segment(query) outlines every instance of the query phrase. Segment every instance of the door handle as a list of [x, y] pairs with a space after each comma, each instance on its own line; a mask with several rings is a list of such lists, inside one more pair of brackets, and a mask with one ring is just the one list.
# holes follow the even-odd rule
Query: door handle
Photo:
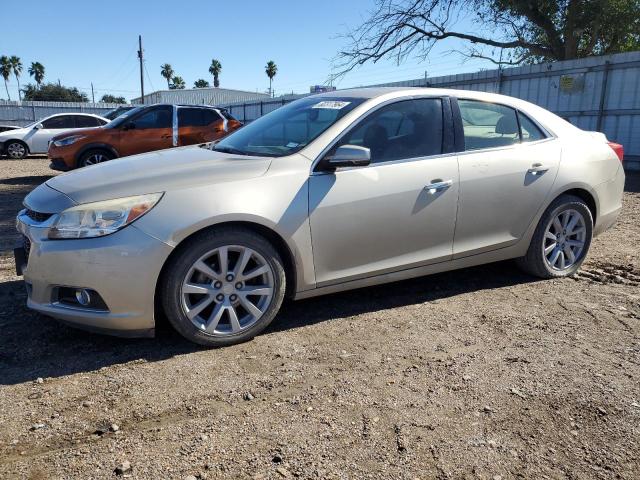
[[444, 181], [440, 180], [437, 180], [425, 186], [424, 189], [430, 194], [434, 194], [441, 191], [448, 189], [453, 184], [453, 180], [448, 180]]
[[161, 135], [162, 140], [163, 139], [170, 138], [173, 136], [168, 134], [165, 134]]
[[549, 168], [540, 163], [534, 163], [531, 168], [528, 169], [528, 173], [535, 175], [541, 174], [549, 170]]

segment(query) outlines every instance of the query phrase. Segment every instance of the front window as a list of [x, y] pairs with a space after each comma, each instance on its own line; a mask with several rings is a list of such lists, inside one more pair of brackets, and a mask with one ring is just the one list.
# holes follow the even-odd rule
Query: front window
[[141, 107], [137, 107], [129, 110], [121, 114], [114, 119], [108, 124], [108, 128], [117, 128], [130, 120], [134, 116], [147, 107]]
[[279, 157], [295, 153], [308, 145], [327, 129], [341, 118], [366, 100], [361, 98], [310, 97], [295, 101], [276, 110], [258, 119], [220, 141], [214, 146], [213, 150], [244, 155], [253, 155]]
[[371, 155], [371, 163], [377, 163], [402, 159], [418, 158], [441, 154], [443, 150], [443, 115], [442, 100], [438, 98], [423, 98], [398, 101], [382, 107], [369, 115], [344, 136], [333, 148], [331, 154], [341, 145], [355, 145], [369, 148]]
[[58, 129], [75, 128], [74, 116], [63, 115], [50, 118], [42, 122], [45, 129]]

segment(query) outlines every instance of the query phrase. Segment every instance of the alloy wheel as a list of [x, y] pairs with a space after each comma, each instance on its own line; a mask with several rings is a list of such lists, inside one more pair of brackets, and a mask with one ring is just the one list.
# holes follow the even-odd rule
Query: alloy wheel
[[212, 335], [234, 335], [249, 329], [262, 317], [271, 304], [274, 291], [274, 272], [262, 255], [250, 248], [238, 245], [229, 245], [216, 248], [203, 255], [191, 266], [182, 283], [181, 290], [182, 303], [187, 317], [199, 330]]
[[558, 271], [562, 271], [570, 268], [582, 259], [587, 233], [585, 218], [581, 213], [573, 209], [569, 209], [559, 212], [549, 223], [545, 232], [543, 246], [543, 254], [548, 266], [552, 269]]
[[87, 166], [97, 164], [105, 161], [108, 160], [107, 156], [101, 153], [94, 153], [90, 155], [84, 160], [84, 164]]
[[9, 144], [7, 148], [7, 152], [8, 156], [15, 159], [19, 159], [23, 158], [26, 154], [26, 149], [24, 145], [15, 141], [14, 143]]

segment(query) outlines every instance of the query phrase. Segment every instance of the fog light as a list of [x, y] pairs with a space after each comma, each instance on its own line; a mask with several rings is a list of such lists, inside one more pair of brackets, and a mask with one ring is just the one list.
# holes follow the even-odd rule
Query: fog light
[[91, 302], [91, 297], [89, 291], [86, 289], [78, 289], [75, 293], [75, 297], [78, 303], [83, 306], [88, 306]]

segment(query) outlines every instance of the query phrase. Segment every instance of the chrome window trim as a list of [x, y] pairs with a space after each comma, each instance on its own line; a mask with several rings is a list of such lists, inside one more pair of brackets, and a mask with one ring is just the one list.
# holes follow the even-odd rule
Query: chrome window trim
[[[450, 96], [444, 95], [410, 95], [393, 98], [375, 105], [355, 119], [348, 125], [330, 142], [327, 145], [313, 161], [310, 170], [310, 175], [332, 173], [334, 172], [328, 172], [316, 171], [315, 169], [318, 164], [331, 148], [337, 144], [352, 128], [355, 125], [368, 116], [380, 109], [390, 104], [408, 100], [427, 99], [431, 99], [435, 98], [443, 101]], [[429, 156], [398, 159], [381, 162], [376, 162], [363, 167], [357, 167], [342, 169], [340, 171], [352, 170], [353, 168], [361, 169], [384, 164], [412, 161], [419, 159], [434, 158], [454, 154], [457, 152], [449, 152]], [[443, 143], [444, 141], [444, 130], [445, 126], [443, 117]], [[442, 110], [444, 118], [444, 106]]]
[[179, 107], [174, 105], [173, 107], [172, 130], [172, 141], [173, 147], [177, 147], [178, 145], [179, 128], [178, 125], [178, 109]]
[[452, 157], [458, 156], [460, 152], [449, 152], [447, 153], [418, 157], [405, 158], [373, 163], [365, 166], [343, 167], [333, 171], [312, 171], [310, 175], [311, 176], [334, 174], [347, 171], [367, 169], [382, 166], [386, 166], [396, 164], [408, 163], [411, 162], [426, 161], [434, 159]]
[[522, 142], [506, 146], [494, 147], [478, 149], [461, 151], [455, 153], [460, 156], [471, 154], [500, 151], [514, 149], [522, 147], [532, 146], [547, 142], [553, 141], [557, 139], [557, 137], [549, 137], [533, 142]]

